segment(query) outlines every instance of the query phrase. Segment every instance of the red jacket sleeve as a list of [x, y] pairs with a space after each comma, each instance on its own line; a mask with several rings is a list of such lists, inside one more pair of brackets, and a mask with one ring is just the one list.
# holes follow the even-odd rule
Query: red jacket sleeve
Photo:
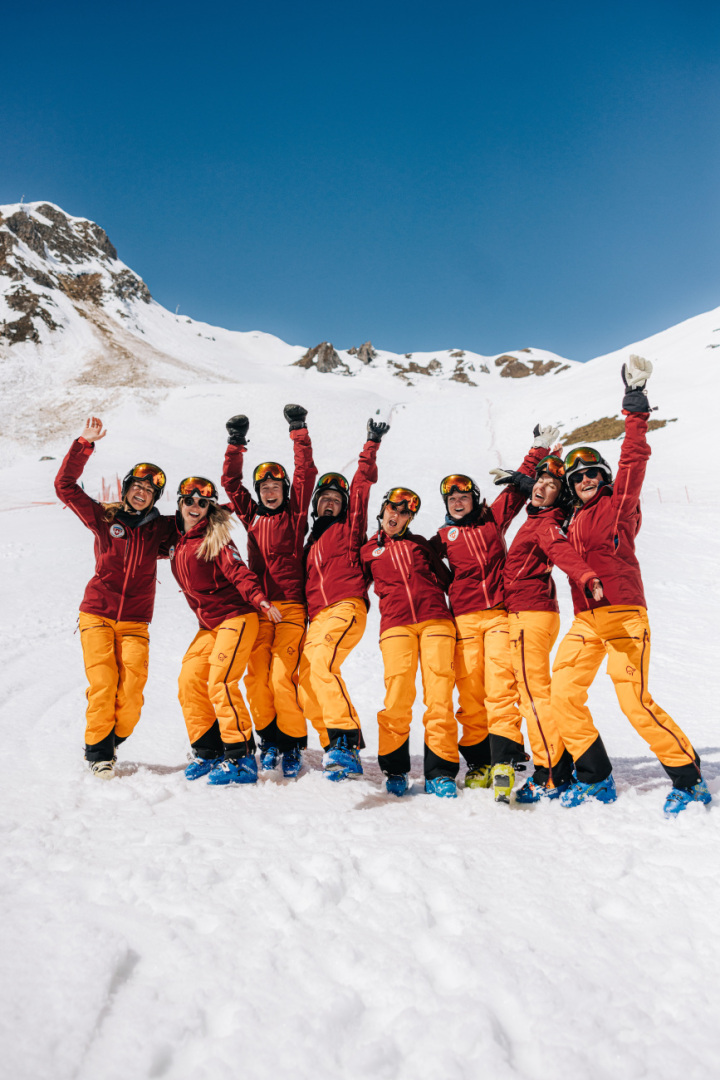
[[217, 557], [217, 562], [222, 573], [235, 587], [246, 602], [251, 604], [259, 610], [262, 603], [268, 603], [267, 598], [263, 592], [259, 581], [255, 574], [247, 567], [233, 542], [229, 542], [221, 551]]
[[312, 447], [309, 434], [306, 428], [293, 431], [289, 434], [294, 444], [294, 468], [292, 485], [290, 495], [290, 510], [296, 525], [296, 531], [302, 539], [305, 532], [305, 528], [313, 490], [318, 471], [313, 459]]
[[636, 514], [646, 470], [648, 460], [652, 452], [646, 438], [648, 419], [648, 414], [642, 413], [626, 414], [625, 431], [617, 473], [613, 486], [612, 502], [616, 515], [616, 521], [626, 516], [630, 517]]
[[72, 444], [59, 470], [55, 480], [55, 490], [58, 497], [65, 505], [70, 507], [85, 525], [95, 532], [100, 525], [104, 513], [100, 504], [85, 493], [77, 482], [83, 471], [86, 464], [94, 449], [94, 444], [77, 439]]
[[245, 487], [242, 481], [243, 475], [243, 458], [246, 451], [244, 447], [239, 447], [229, 444], [226, 451], [221, 479], [221, 483], [231, 501], [234, 510], [247, 529], [256, 513], [258, 504]]
[[441, 588], [447, 593], [453, 575], [438, 553], [435, 541], [440, 538], [436, 536], [429, 541], [419, 537], [415, 537], [416, 541], [427, 553], [431, 568]]
[[553, 565], [557, 566], [583, 589], [592, 580], [600, 577], [582, 558], [569, 541], [556, 522], [548, 521], [539, 528], [536, 534], [538, 543]]
[[[509, 483], [505, 489], [491, 505], [491, 510], [495, 521], [503, 534], [507, 531], [508, 527], [526, 503], [526, 496]], [[517, 471], [534, 478], [536, 466], [543, 457], [547, 456], [548, 448], [531, 448]]]
[[364, 446], [359, 458], [358, 466], [351, 484], [349, 497], [348, 521], [350, 532], [350, 553], [357, 553], [364, 540], [367, 530], [367, 522], [370, 491], [379, 476], [376, 463], [376, 455], [379, 444], [373, 441], [367, 441]]

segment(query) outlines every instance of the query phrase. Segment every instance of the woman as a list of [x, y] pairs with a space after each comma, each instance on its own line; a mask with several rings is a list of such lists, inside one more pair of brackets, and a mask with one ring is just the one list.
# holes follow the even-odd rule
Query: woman
[[401, 797], [407, 791], [410, 768], [409, 738], [418, 662], [422, 671], [425, 736], [424, 769], [426, 792], [442, 797], [457, 797], [456, 778], [459, 766], [457, 727], [453, 708], [455, 629], [444, 594], [451, 577], [426, 539], [409, 531], [409, 526], [421, 506], [419, 495], [407, 488], [393, 488], [384, 495], [378, 520], [379, 530], [361, 550], [361, 560], [367, 579], [372, 580], [381, 606], [380, 644], [383, 660], [386, 693], [384, 707], [378, 714], [379, 732], [379, 765], [386, 777], [387, 792]]
[[559, 734], [551, 707], [550, 654], [560, 628], [559, 608], [552, 573], [553, 565], [559, 566], [586, 594], [599, 601], [602, 597], [602, 586], [597, 576], [569, 543], [563, 528], [570, 511], [563, 479], [565, 470], [562, 459], [554, 452], [537, 463], [527, 518], [514, 538], [507, 556], [503, 574], [505, 599], [509, 621], [511, 658], [520, 696], [521, 710], [526, 721], [535, 770], [515, 796], [518, 803], [535, 803], [543, 797], [556, 798], [573, 782], [573, 761]]
[[307, 409], [291, 403], [284, 410], [294, 448], [295, 466], [291, 485], [283, 465], [268, 461], [256, 467], [253, 477], [255, 499], [243, 484], [243, 460], [247, 445], [248, 417], [234, 416], [226, 424], [229, 435], [222, 482], [235, 510], [248, 531], [248, 565], [262, 583], [265, 594], [282, 615], [282, 621], [277, 624], [265, 615], [260, 618], [258, 635], [249, 658], [245, 683], [249, 706], [260, 741], [260, 763], [263, 770], [275, 769], [280, 755], [283, 775], [289, 778], [298, 776], [302, 763], [302, 750], [307, 744], [307, 725], [298, 697], [298, 674], [307, 618], [304, 591], [303, 546], [313, 485], [317, 474], [306, 424]]
[[700, 772], [700, 759], [680, 727], [652, 700], [647, 687], [650, 652], [650, 632], [643, 585], [634, 542], [641, 525], [640, 496], [650, 450], [646, 437], [650, 407], [644, 390], [653, 366], [641, 357], [633, 356], [623, 365], [625, 434], [615, 483], [609, 466], [597, 449], [578, 447], [565, 458], [566, 480], [576, 506], [567, 532], [574, 549], [595, 568], [603, 581], [603, 599], [590, 598], [571, 580], [575, 620], [559, 647], [553, 667], [552, 707], [561, 735], [575, 762], [577, 781], [560, 797], [563, 805], [570, 808], [592, 799], [608, 803], [616, 800], [611, 761], [586, 705], [588, 690], [605, 656], [621, 709], [658, 758], [674, 784], [664, 807], [666, 815], [678, 814], [694, 801], [708, 804], [712, 799]]
[[157, 558], [165, 556], [176, 533], [174, 517], [161, 517], [155, 506], [166, 484], [164, 471], [149, 462], [136, 465], [124, 476], [120, 502], [100, 504], [85, 493], [77, 482], [95, 448], [95, 443], [107, 435], [99, 418], [92, 416], [64, 459], [55, 481], [56, 494], [95, 535], [95, 574], [87, 586], [80, 608], [79, 624], [86, 675], [88, 679], [85, 742], [85, 758], [93, 774], [104, 779], [113, 778], [117, 746], [128, 738], [139, 720], [148, 672], [149, 636], [148, 627], [154, 608]]
[[218, 506], [215, 484], [205, 478], [194, 476], [182, 480], [178, 488], [178, 526], [180, 536], [170, 553], [173, 573], [201, 625], [183, 659], [179, 682], [179, 696], [194, 756], [184, 773], [190, 781], [209, 773], [208, 783], [217, 785], [256, 783], [258, 777], [252, 724], [238, 685], [258, 632], [258, 608], [274, 622], [282, 620], [281, 612], [268, 601], [255, 575], [245, 565], [230, 536], [231, 510]]
[[317, 731], [324, 750], [323, 767], [329, 780], [338, 781], [363, 775], [359, 752], [364, 746], [359, 718], [341, 674], [341, 665], [361, 639], [365, 628], [369, 603], [366, 584], [360, 560], [360, 549], [366, 538], [369, 491], [377, 479], [376, 453], [382, 438], [390, 428], [388, 424], [370, 419], [367, 426], [367, 438], [351, 485], [341, 473], [326, 473], [320, 477], [312, 497], [312, 528], [305, 548], [306, 592], [310, 622], [300, 664], [300, 692], [305, 714]]
[[[455, 668], [460, 707], [456, 718], [463, 728], [459, 749], [468, 765], [464, 786], [472, 788], [493, 787], [496, 801], [508, 802], [514, 779], [516, 763], [527, 761], [521, 730], [522, 717], [517, 707], [518, 691], [509, 651], [509, 628], [504, 599], [503, 574], [506, 553], [505, 532], [524, 504], [526, 496], [514, 483], [488, 506], [471, 477], [463, 474], [447, 475], [440, 486], [447, 513], [445, 522], [431, 542], [438, 555], [447, 560], [454, 575], [448, 593], [457, 631]], [[520, 476], [533, 477], [535, 467], [557, 436], [557, 429], [535, 427], [533, 446], [520, 467]], [[510, 482], [517, 474], [498, 470], [498, 483]]]

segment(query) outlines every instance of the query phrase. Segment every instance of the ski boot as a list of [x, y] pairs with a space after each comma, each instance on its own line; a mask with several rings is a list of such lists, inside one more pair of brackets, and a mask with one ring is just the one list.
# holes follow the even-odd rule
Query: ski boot
[[284, 751], [282, 755], [282, 773], [285, 778], [296, 779], [302, 767], [302, 752], [300, 747], [294, 747]]
[[278, 747], [274, 744], [262, 740], [259, 748], [260, 764], [261, 771], [271, 771], [275, 769], [280, 759], [280, 752]]
[[117, 758], [111, 760], [101, 761], [88, 761], [87, 763], [90, 770], [94, 776], [108, 780], [115, 776], [114, 767]]
[[559, 798], [561, 794], [569, 788], [570, 783], [563, 783], [553, 787], [550, 787], [545, 783], [538, 782], [532, 777], [525, 781], [521, 788], [517, 792], [515, 798], [516, 803], [524, 805], [529, 804], [536, 803], [545, 798], [553, 800]]
[[221, 763], [223, 759], [222, 755], [209, 758], [204, 758], [194, 753], [193, 758], [185, 769], [184, 774], [189, 781], [195, 780], [209, 773]]
[[234, 784], [252, 784], [257, 783], [258, 777], [257, 761], [254, 755], [248, 755], [238, 758], [224, 759], [209, 773], [208, 784], [215, 786]]
[[703, 778], [690, 789], [681, 789], [673, 787], [667, 797], [664, 806], [664, 814], [669, 817], [674, 816], [685, 810], [691, 802], [698, 802], [705, 805], [710, 804], [712, 797]]
[[492, 782], [491, 775], [491, 769], [489, 765], [483, 765], [481, 766], [473, 766], [468, 769], [465, 776], [464, 785], [466, 788], [477, 789], [485, 789], [490, 787]]
[[577, 781], [569, 786], [560, 796], [561, 805], [565, 807], [574, 807], [590, 800], [594, 800], [604, 803], [611, 803], [616, 800], [617, 795], [613, 777], [611, 775], [602, 781], [590, 784]]
[[386, 793], [401, 797], [406, 794], [409, 786], [408, 781], [408, 774], [389, 774], [386, 778]]
[[345, 736], [341, 736], [335, 744], [324, 753], [322, 761], [324, 773], [329, 780], [337, 782], [349, 778], [358, 778], [364, 774], [357, 747], [349, 745]]
[[492, 766], [490, 772], [495, 802], [509, 804], [511, 794], [515, 780], [515, 770], [512, 764], [508, 763], [501, 763]]
[[439, 776], [432, 779], [426, 779], [425, 784], [425, 792], [443, 798], [456, 798], [458, 794], [455, 779], [448, 776]]

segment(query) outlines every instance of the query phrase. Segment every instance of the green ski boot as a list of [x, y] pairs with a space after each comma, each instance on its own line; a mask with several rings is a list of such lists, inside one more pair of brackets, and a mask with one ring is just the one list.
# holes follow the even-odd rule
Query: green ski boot
[[491, 771], [492, 783], [495, 801], [508, 804], [510, 803], [510, 798], [515, 780], [515, 770], [511, 764], [503, 763], [492, 766]]
[[464, 783], [466, 788], [477, 789], [485, 788], [486, 789], [490, 787], [492, 782], [491, 773], [491, 769], [489, 765], [478, 766], [470, 767], [466, 773]]

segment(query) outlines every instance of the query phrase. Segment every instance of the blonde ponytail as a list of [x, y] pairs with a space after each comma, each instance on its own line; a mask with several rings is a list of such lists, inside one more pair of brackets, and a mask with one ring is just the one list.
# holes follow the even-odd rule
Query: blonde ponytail
[[231, 540], [231, 527], [232, 511], [210, 503], [207, 516], [208, 524], [202, 542], [197, 549], [197, 557], [207, 562], [213, 561], [223, 549]]

